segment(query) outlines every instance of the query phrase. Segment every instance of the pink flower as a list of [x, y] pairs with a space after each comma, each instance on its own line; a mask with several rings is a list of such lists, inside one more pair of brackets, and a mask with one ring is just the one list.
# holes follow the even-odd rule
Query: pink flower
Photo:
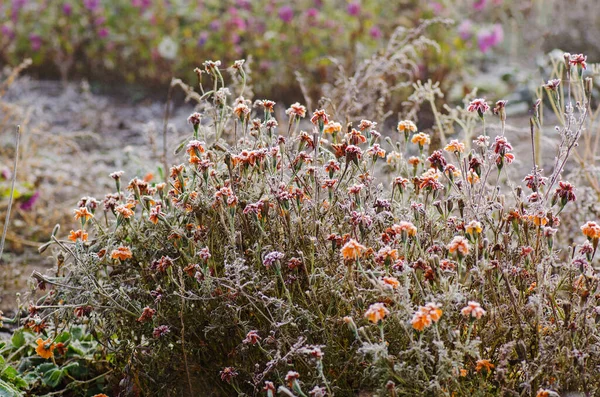
[[347, 7], [347, 12], [352, 16], [357, 16], [359, 15], [361, 11], [361, 7], [359, 3], [355, 2], [351, 2], [353, 3], [349, 3]]
[[281, 20], [287, 23], [290, 23], [294, 17], [294, 13], [293, 9], [289, 6], [284, 6], [280, 8], [279, 7], [278, 15]]
[[474, 4], [473, 2], [473, 7], [475, 10], [480, 11], [485, 8], [487, 1], [488, 0], [475, 0]]
[[481, 118], [484, 114], [490, 110], [489, 106], [483, 98], [477, 98], [473, 100], [472, 100], [469, 105], [467, 109], [467, 111], [472, 112], [477, 112]]
[[370, 34], [371, 38], [376, 39], [376, 40], [381, 38], [383, 34], [382, 35], [382, 31], [376, 26], [373, 26], [369, 31], [369, 36]]
[[478, 42], [478, 46], [481, 52], [486, 53], [490, 49], [500, 44], [504, 39], [504, 34], [502, 26], [499, 24], [495, 24], [491, 30], [484, 30], [480, 31], [477, 38]]
[[30, 34], [29, 38], [30, 42], [31, 48], [33, 51], [37, 51], [41, 48], [42, 44], [42, 38], [38, 35], [34, 34]]
[[472, 36], [473, 32], [473, 24], [471, 20], [467, 19], [466, 18], [458, 27], [458, 32], [461, 39], [465, 41], [469, 40]]

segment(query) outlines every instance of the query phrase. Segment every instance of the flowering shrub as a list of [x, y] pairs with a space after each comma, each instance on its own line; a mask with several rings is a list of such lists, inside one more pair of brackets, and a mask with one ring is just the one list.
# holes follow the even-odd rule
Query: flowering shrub
[[[226, 63], [251, 54], [255, 62], [254, 68], [262, 76], [256, 83], [259, 93], [274, 87], [293, 95], [295, 91], [295, 70], [302, 70], [311, 91], [318, 90], [320, 84], [328, 80], [325, 75], [331, 73], [329, 57], [338, 58], [346, 68], [351, 68], [357, 58], [367, 58], [380, 47], [384, 38], [389, 38], [398, 25], [410, 28], [417, 26], [419, 21], [437, 16], [462, 19], [462, 12], [455, 12], [453, 7], [442, 7], [434, 3], [426, 5], [416, 0], [394, 3], [337, 0], [288, 2], [280, 0], [257, 2], [246, 0], [176, 2], [159, 0], [95, 0], [75, 1], [13, 0], [0, 3], [0, 60], [13, 65], [25, 56], [32, 57], [39, 73], [66, 78], [73, 75], [91, 77], [102, 80], [113, 78], [154, 83], [167, 82], [173, 74], [190, 73], [198, 59], [217, 56]], [[489, 30], [486, 23], [480, 29], [479, 22], [472, 22], [467, 29], [436, 29], [433, 35], [450, 57], [440, 57], [432, 51], [427, 51], [439, 71], [428, 70], [425, 62], [418, 66], [426, 73], [436, 73], [437, 80], [450, 73], [460, 60], [459, 54], [470, 49], [472, 38]], [[501, 43], [501, 25], [496, 24], [480, 46], [483, 52]], [[487, 20], [488, 8], [480, 11], [480, 19]]]
[[[376, 120], [354, 120], [345, 126], [326, 109], [309, 110], [297, 103], [286, 110], [286, 119], [276, 119], [276, 103], [269, 100], [250, 101], [244, 97], [246, 73], [239, 61], [230, 70], [239, 83], [227, 88], [220, 63], [208, 61], [196, 72], [200, 79], [198, 112], [190, 115], [190, 138], [179, 147], [183, 163], [172, 167], [164, 182], [152, 184], [136, 177], [127, 182], [121, 171], [111, 174], [116, 188], [101, 200], [86, 197], [74, 211], [77, 226], [65, 240], [55, 233], [50, 242], [61, 254], [61, 272], [55, 277], [36, 275], [37, 282], [49, 290], [34, 309], [57, 327], [85, 322], [121, 371], [120, 386], [124, 394], [151, 389], [159, 394], [178, 392], [194, 395], [209, 390], [226, 395], [235, 393], [300, 396], [350, 395], [362, 389], [383, 395], [552, 394], [568, 391], [597, 393], [600, 303], [596, 252], [600, 238], [598, 218], [575, 224], [579, 218], [568, 210], [578, 202], [575, 187], [561, 178], [572, 149], [578, 142], [588, 110], [589, 84], [578, 76], [582, 63], [569, 56], [564, 69], [570, 73], [569, 92], [582, 96], [581, 103], [565, 96], [567, 125], [559, 130], [563, 140], [556, 167], [546, 177], [536, 161], [520, 186], [514, 180], [516, 157], [505, 127], [507, 117], [504, 100], [493, 107], [501, 128], [492, 128], [492, 107], [483, 99], [473, 99], [463, 111], [478, 120], [481, 134], [470, 141], [449, 140], [438, 150], [430, 150], [431, 136], [409, 120], [399, 121], [396, 131], [379, 130]], [[57, 337], [53, 326], [41, 331], [43, 344]]]

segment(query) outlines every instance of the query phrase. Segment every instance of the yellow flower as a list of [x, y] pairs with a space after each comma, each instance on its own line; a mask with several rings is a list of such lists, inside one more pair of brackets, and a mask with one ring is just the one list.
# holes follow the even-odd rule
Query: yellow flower
[[37, 346], [36, 351], [39, 356], [45, 359], [48, 359], [54, 356], [53, 351], [56, 347], [56, 346], [52, 341], [50, 338], [44, 341], [41, 337], [36, 340]]
[[476, 221], [472, 221], [464, 227], [467, 234], [473, 235], [480, 234], [482, 231], [482, 226], [480, 222]]
[[369, 321], [373, 323], [377, 323], [382, 320], [390, 313], [383, 303], [375, 303], [370, 305], [369, 309], [365, 312], [365, 316]]

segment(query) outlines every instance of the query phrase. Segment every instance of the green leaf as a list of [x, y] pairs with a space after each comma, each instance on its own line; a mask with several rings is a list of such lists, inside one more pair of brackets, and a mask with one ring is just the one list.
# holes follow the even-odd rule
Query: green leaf
[[79, 340], [82, 338], [83, 334], [83, 329], [80, 327], [72, 327], [71, 330], [71, 335], [74, 340]]
[[79, 362], [75, 362], [63, 367], [63, 370], [68, 372], [73, 378], [78, 379], [82, 379], [87, 376], [88, 376], [89, 372], [87, 367], [85, 366], [80, 365]]
[[54, 342], [57, 343], [64, 343], [68, 341], [71, 337], [71, 335], [69, 332], [65, 331], [66, 332], [63, 332], [55, 338]]
[[25, 395], [25, 393], [20, 391], [8, 383], [2, 380], [0, 380], [0, 397], [20, 397]]
[[20, 377], [16, 369], [11, 366], [7, 366], [0, 374], [0, 379], [9, 383], [10, 383], [16, 387], [22, 389], [26, 388], [28, 386], [27, 382]]
[[45, 373], [42, 379], [44, 383], [45, 384], [50, 387], [53, 388], [57, 387], [60, 383], [65, 373], [63, 370], [59, 369], [53, 369]]
[[13, 347], [17, 349], [23, 346], [26, 342], [26, 340], [22, 329], [19, 329], [13, 333], [11, 340]]
[[75, 340], [69, 344], [69, 350], [81, 356], [93, 355], [97, 348], [97, 342], [90, 342]]

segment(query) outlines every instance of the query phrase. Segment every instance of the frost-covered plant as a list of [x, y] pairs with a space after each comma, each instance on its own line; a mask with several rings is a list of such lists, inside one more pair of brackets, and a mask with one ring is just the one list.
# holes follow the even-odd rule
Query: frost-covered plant
[[[245, 99], [243, 89], [227, 89], [221, 63], [208, 61], [197, 72], [200, 79], [199, 110], [190, 116], [190, 137], [180, 148], [186, 152], [183, 162], [172, 167], [164, 182], [153, 184], [114, 172], [115, 189], [102, 200], [85, 198], [73, 212], [79, 226], [65, 238], [54, 233], [51, 241], [65, 261], [56, 277], [35, 275], [48, 292], [32, 306], [57, 328], [84, 322], [112, 357], [123, 394], [152, 389], [156, 394], [213, 392], [228, 395], [350, 395], [364, 390], [383, 395], [548, 395], [570, 391], [597, 393], [600, 305], [597, 250], [600, 234], [597, 218], [574, 225], [570, 209], [577, 200], [575, 186], [561, 179], [564, 163], [581, 134], [589, 98], [567, 105], [572, 127], [559, 130], [564, 137], [559, 164], [546, 178], [532, 154], [532, 170], [521, 183], [512, 180], [514, 162], [513, 137], [501, 127], [497, 136], [488, 136], [494, 111], [504, 127], [507, 115], [503, 100], [493, 105], [477, 97], [464, 106], [483, 127], [469, 148], [463, 140], [451, 139], [440, 149], [428, 152], [432, 137], [410, 120], [401, 120], [393, 131], [378, 128], [376, 120], [335, 120], [325, 111], [294, 104], [278, 119], [274, 101]], [[246, 72], [237, 62], [231, 71], [243, 80]], [[44, 338], [56, 338], [52, 328], [46, 328]]]

